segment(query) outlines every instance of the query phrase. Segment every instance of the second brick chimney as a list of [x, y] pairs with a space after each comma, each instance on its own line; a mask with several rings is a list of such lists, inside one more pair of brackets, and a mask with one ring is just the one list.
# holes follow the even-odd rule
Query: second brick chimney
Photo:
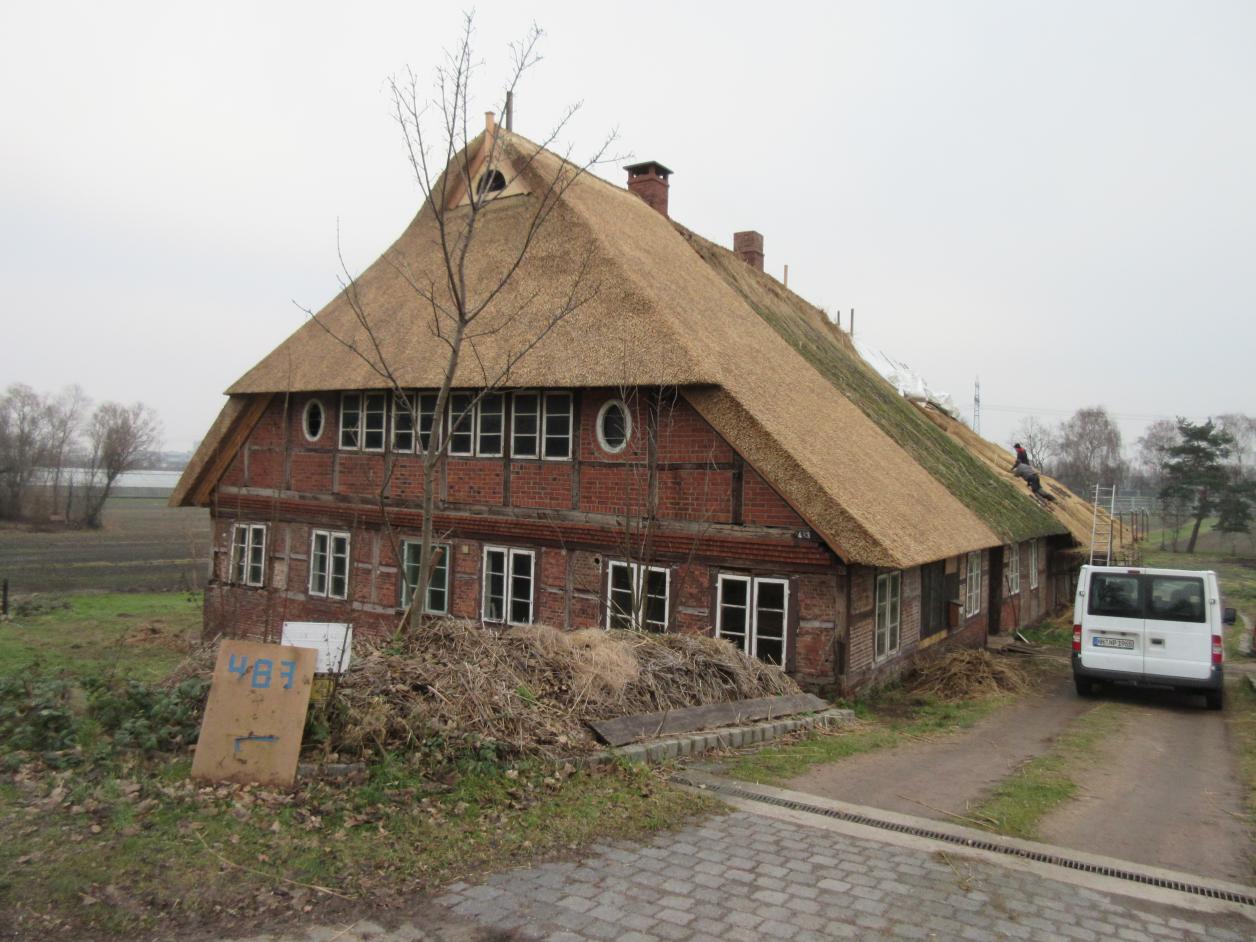
[[733, 251], [745, 262], [758, 271], [764, 271], [764, 238], [762, 234], [756, 231], [751, 230], [733, 233]]
[[642, 199], [650, 206], [666, 217], [668, 216], [668, 196], [669, 184], [668, 179], [672, 171], [654, 160], [626, 166], [624, 169], [628, 172], [628, 190]]

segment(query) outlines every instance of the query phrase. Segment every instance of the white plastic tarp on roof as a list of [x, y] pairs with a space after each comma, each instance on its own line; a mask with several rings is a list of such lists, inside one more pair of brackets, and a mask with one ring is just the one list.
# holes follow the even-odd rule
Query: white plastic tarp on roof
[[868, 364], [897, 389], [900, 395], [912, 400], [932, 404], [955, 418], [959, 418], [960, 414], [951, 397], [945, 392], [931, 388], [922, 377], [905, 364], [894, 359], [880, 350], [871, 347], [859, 340], [854, 340], [854, 346], [859, 354]]

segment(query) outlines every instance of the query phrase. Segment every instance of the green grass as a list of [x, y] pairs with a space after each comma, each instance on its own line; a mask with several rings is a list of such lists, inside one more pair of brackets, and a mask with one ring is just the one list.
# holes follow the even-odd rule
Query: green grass
[[[370, 911], [432, 891], [449, 881], [612, 838], [641, 838], [720, 808], [712, 799], [671, 787], [648, 768], [619, 766], [586, 772], [530, 760], [507, 765], [460, 752], [389, 757], [371, 764], [364, 783], [300, 782], [292, 793], [273, 794], [251, 787], [202, 788], [189, 782], [190, 754], [139, 755], [113, 746], [81, 694], [68, 700], [77, 719], [77, 747], [39, 756], [13, 751], [12, 741], [0, 741], [0, 922], [19, 937], [96, 938], [154, 933], [165, 937], [205, 926], [220, 930], [288, 923], [313, 908], [314, 918], [336, 916], [335, 905]], [[170, 646], [200, 632], [200, 598], [184, 593], [53, 596], [61, 606], [0, 625], [0, 680], [52, 678], [83, 686], [91, 678], [153, 680], [166, 676], [184, 655]], [[327, 886], [351, 901], [299, 885]]]
[[1104, 703], [1075, 719], [1047, 752], [1030, 760], [996, 787], [991, 795], [967, 813], [969, 817], [986, 824], [988, 829], [1003, 834], [1028, 839], [1036, 839], [1038, 825], [1048, 813], [1074, 796], [1077, 786], [1072, 777], [1078, 769], [1086, 767], [1094, 761], [1104, 740], [1118, 730], [1124, 718], [1115, 704]]
[[[234, 787], [202, 791], [187, 784], [188, 760], [180, 759], [156, 765], [116, 769], [101, 777], [69, 776], [63, 800], [49, 810], [53, 780], [4, 785], [0, 800], [0, 911], [33, 930], [50, 920], [67, 921], [69, 936], [160, 931], [224, 919], [223, 909], [255, 926], [258, 920], [300, 919], [306, 905], [321, 911], [347, 902], [298, 884], [330, 888], [361, 910], [421, 895], [455, 879], [614, 838], [641, 838], [719, 807], [709, 798], [667, 786], [646, 768], [628, 766], [568, 774], [540, 763], [521, 763], [510, 778], [504, 768], [470, 769], [449, 788], [425, 778], [422, 770], [402, 761], [378, 762], [366, 783], [349, 787], [318, 783], [301, 786], [293, 797]], [[121, 781], [138, 782], [139, 792], [124, 795]], [[42, 801], [37, 818], [20, 811]]]
[[[12, 621], [0, 623], [0, 675], [10, 676], [32, 672], [75, 677], [102, 676], [107, 673], [140, 680], [158, 680], [185, 657], [178, 644], [200, 634], [202, 601], [200, 593], [80, 594], [41, 600], [69, 606], [27, 616], [15, 616]], [[127, 643], [127, 636], [142, 626], [153, 630], [155, 639], [168, 640], [169, 646], [159, 643]]]
[[1067, 611], [1045, 619], [1032, 626], [1018, 630], [1018, 634], [1022, 635], [1033, 644], [1039, 644], [1066, 652], [1071, 649], [1072, 637], [1072, 611]]
[[813, 766], [834, 762], [855, 755], [894, 746], [913, 738], [947, 733], [970, 726], [1007, 701], [1003, 698], [956, 702], [913, 700], [900, 689], [854, 705], [861, 722], [854, 728], [833, 732], [811, 734], [797, 742], [764, 749], [735, 759], [726, 766], [725, 772], [734, 778], [761, 783], [778, 784], [800, 775]]
[[[1249, 824], [1256, 829], [1256, 691], [1244, 676], [1237, 682], [1230, 682], [1227, 691], [1226, 717], [1238, 755], [1238, 760]], [[1252, 858], [1253, 872], [1256, 872], [1256, 855]]]

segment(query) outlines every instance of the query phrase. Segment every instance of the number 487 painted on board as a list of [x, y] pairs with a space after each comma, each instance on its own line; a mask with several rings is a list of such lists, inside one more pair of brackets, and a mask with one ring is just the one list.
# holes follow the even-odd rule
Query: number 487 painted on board
[[[267, 689], [271, 686], [273, 670], [273, 660], [268, 658], [257, 658], [253, 664], [253, 673], [251, 687], [258, 689]], [[244, 677], [248, 674], [249, 657], [245, 656], [232, 654], [229, 658], [228, 671]], [[280, 675], [285, 681], [282, 689], [290, 689], [294, 680], [296, 663], [294, 660], [280, 660], [281, 669]]]

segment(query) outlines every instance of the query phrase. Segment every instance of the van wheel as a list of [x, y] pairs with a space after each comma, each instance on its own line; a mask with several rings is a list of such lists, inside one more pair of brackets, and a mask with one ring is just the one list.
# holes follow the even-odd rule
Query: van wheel
[[1223, 709], [1224, 701], [1224, 695], [1222, 690], [1208, 691], [1205, 694], [1206, 707], [1210, 710], [1219, 710]]
[[1079, 696], [1087, 697], [1092, 695], [1094, 691], [1094, 681], [1088, 678], [1074, 677], [1076, 691]]

